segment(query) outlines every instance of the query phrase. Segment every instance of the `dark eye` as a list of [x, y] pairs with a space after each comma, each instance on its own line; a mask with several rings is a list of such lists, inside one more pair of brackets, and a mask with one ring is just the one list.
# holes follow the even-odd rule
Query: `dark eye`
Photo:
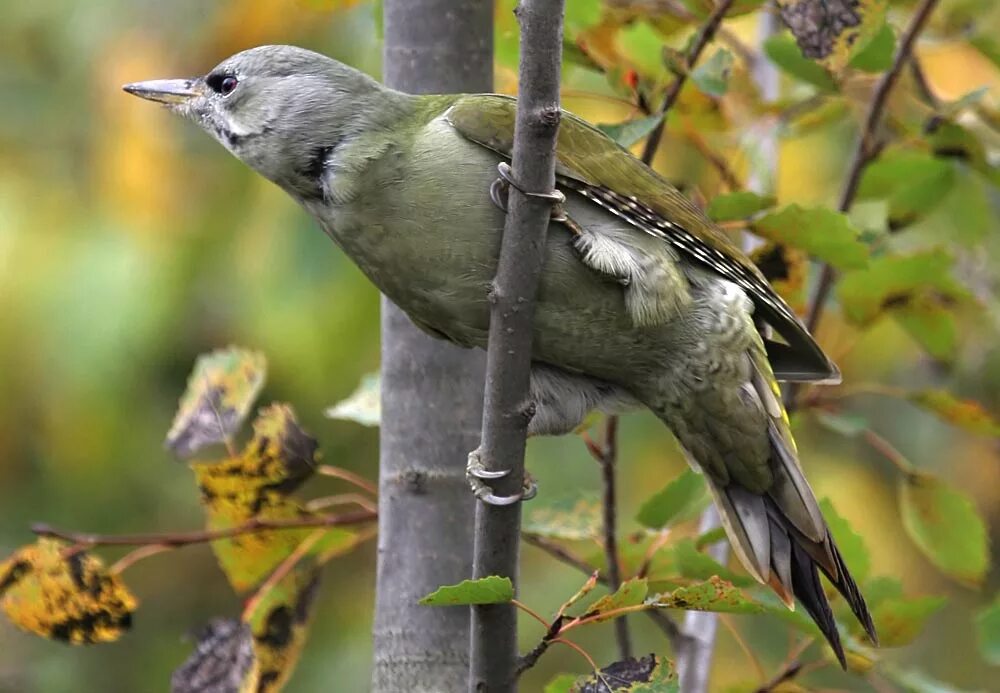
[[231, 94], [238, 84], [238, 80], [234, 75], [217, 74], [213, 74], [206, 78], [206, 83], [213, 91], [224, 96]]

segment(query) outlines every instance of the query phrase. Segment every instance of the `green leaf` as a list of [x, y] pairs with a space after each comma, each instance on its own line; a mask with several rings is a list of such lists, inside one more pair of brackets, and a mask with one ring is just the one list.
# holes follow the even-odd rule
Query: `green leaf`
[[727, 93], [728, 81], [734, 60], [733, 55], [725, 49], [719, 49], [707, 60], [703, 61], [690, 73], [690, 77], [702, 92], [711, 96], [720, 97]]
[[954, 360], [958, 346], [958, 328], [949, 306], [942, 303], [941, 298], [933, 295], [921, 295], [896, 308], [894, 312], [894, 318], [910, 335], [918, 343], [933, 357], [945, 363]]
[[700, 580], [708, 580], [715, 575], [740, 587], [750, 587], [757, 583], [749, 576], [735, 573], [722, 565], [709, 555], [697, 549], [694, 539], [687, 538], [680, 540], [661, 551], [669, 569], [674, 570], [677, 577]]
[[579, 693], [679, 693], [679, 683], [672, 662], [651, 654], [640, 658], [629, 658], [613, 663], [586, 677], [581, 677], [570, 690]]
[[866, 267], [869, 252], [868, 247], [858, 239], [859, 233], [846, 215], [826, 208], [805, 208], [792, 204], [777, 212], [773, 212], [756, 221], [753, 226], [754, 232], [770, 241], [799, 248], [839, 269], [846, 270]]
[[421, 605], [442, 606], [507, 603], [514, 598], [513, 586], [510, 578], [497, 576], [489, 576], [476, 580], [465, 580], [455, 585], [442, 586], [430, 594], [419, 600]]
[[866, 325], [888, 309], [896, 310], [916, 300], [918, 296], [929, 293], [947, 300], [960, 300], [968, 297], [968, 292], [950, 275], [954, 259], [940, 248], [908, 255], [888, 255], [871, 259], [868, 268], [844, 274], [839, 283], [837, 291], [845, 316], [852, 322], [859, 325]]
[[822, 634], [814, 621], [800, 608], [792, 611], [780, 600], [774, 592], [769, 590], [758, 591], [755, 596], [762, 606], [765, 613], [786, 623], [806, 635], [816, 638], [823, 638]]
[[646, 117], [615, 124], [598, 124], [597, 128], [613, 139], [624, 148], [629, 148], [651, 133], [660, 123], [663, 118], [662, 114], [655, 114]]
[[977, 139], [970, 142], [951, 142], [941, 146], [952, 146], [961, 151], [961, 156], [968, 156], [967, 164], [976, 170], [970, 170], [965, 166], [961, 166], [962, 173], [940, 208], [939, 213], [949, 223], [943, 234], [964, 245], [977, 246], [993, 232], [997, 225], [998, 212], [991, 201], [992, 192], [978, 170], [989, 172], [989, 165], [985, 159], [985, 154]]
[[953, 395], [943, 390], [922, 390], [907, 394], [907, 398], [916, 405], [933, 413], [945, 421], [964, 430], [974, 433], [990, 436], [1000, 436], [1000, 423], [977, 402], [969, 400], [960, 400]]
[[891, 67], [895, 50], [896, 42], [895, 35], [891, 26], [887, 23], [883, 23], [881, 27], [868, 43], [859, 49], [850, 60], [848, 64], [853, 68], [869, 72], [882, 72]]
[[600, 503], [595, 495], [570, 491], [562, 493], [545, 494], [549, 497], [534, 499], [539, 501], [525, 506], [522, 530], [530, 534], [568, 540], [582, 540], [598, 538], [601, 534], [602, 524]]
[[175, 455], [188, 458], [202, 448], [228, 440], [242, 425], [265, 380], [266, 361], [262, 354], [235, 347], [199, 355], [170, 430], [166, 438], [166, 444]]
[[563, 673], [558, 675], [547, 683], [542, 693], [572, 693], [573, 690], [579, 676], [575, 674]]
[[658, 607], [732, 613], [761, 613], [764, 609], [763, 605], [749, 597], [731, 583], [717, 576], [714, 576], [706, 581], [687, 586], [679, 587], [671, 591], [657, 594], [650, 598], [647, 602]]
[[858, 583], [865, 580], [870, 572], [871, 562], [870, 555], [861, 536], [853, 530], [847, 521], [837, 513], [832, 503], [828, 498], [824, 498], [820, 503], [821, 512], [826, 520], [832, 535], [848, 568]]
[[623, 582], [614, 593], [601, 597], [588, 607], [581, 618], [598, 617], [592, 622], [597, 623], [609, 618], [615, 618], [614, 614], [607, 616], [608, 612], [631, 606], [642, 604], [648, 593], [648, 581], [644, 578], [633, 578]]
[[980, 652], [984, 660], [993, 666], [1000, 666], [1000, 596], [997, 596], [991, 605], [979, 611], [975, 618], [975, 622]]
[[935, 477], [921, 474], [902, 478], [899, 483], [899, 501], [903, 526], [916, 545], [927, 558], [945, 573], [962, 582], [979, 585], [984, 578], [990, 560], [985, 525], [972, 501], [968, 496]]
[[764, 44], [764, 50], [766, 54], [782, 71], [795, 78], [813, 85], [825, 92], [833, 93], [838, 91], [838, 86], [829, 72], [821, 65], [805, 57], [792, 37], [785, 34], [778, 34], [767, 39]]
[[672, 523], [686, 519], [699, 512], [708, 500], [708, 489], [703, 477], [690, 469], [686, 469], [663, 489], [643, 503], [637, 515], [638, 522], [647, 527], [657, 529], [665, 527]]
[[902, 150], [891, 150], [884, 153], [866, 168], [859, 184], [858, 195], [859, 199], [874, 198], [888, 199], [889, 205], [889, 228], [899, 228], [907, 225], [925, 215], [938, 205], [955, 184], [955, 170], [950, 162], [934, 157], [927, 153]]
[[710, 218], [716, 221], [726, 221], [744, 219], [748, 218], [759, 212], [772, 207], [776, 204], [776, 199], [772, 196], [759, 195], [749, 191], [739, 191], [731, 193], [719, 195], [712, 199], [708, 206], [707, 213]]
[[911, 643], [920, 633], [930, 615], [942, 608], [947, 600], [943, 597], [928, 596], [911, 599], [901, 598], [887, 598], [873, 609], [872, 615], [879, 637], [881, 647], [900, 647]]
[[329, 418], [354, 421], [366, 426], [378, 426], [380, 422], [380, 378], [378, 372], [364, 375], [358, 388], [346, 399], [328, 408], [324, 414]]

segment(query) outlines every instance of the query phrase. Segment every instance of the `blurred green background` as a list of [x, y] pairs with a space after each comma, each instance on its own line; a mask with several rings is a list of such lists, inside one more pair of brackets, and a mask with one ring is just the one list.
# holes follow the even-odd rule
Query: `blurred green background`
[[[29, 541], [32, 521], [89, 531], [112, 532], [197, 528], [202, 516], [189, 470], [172, 460], [161, 444], [196, 354], [233, 343], [259, 350], [270, 360], [264, 400], [291, 401], [305, 427], [320, 440], [327, 462], [377, 477], [377, 431], [323, 418], [322, 409], [348, 395], [363, 375], [378, 368], [378, 294], [298, 207], [189, 124], [120, 92], [120, 85], [134, 80], [200, 74], [234, 51], [264, 43], [293, 43], [318, 50], [378, 75], [381, 49], [375, 9], [366, 2], [264, 0], [214, 1], [41, 0], [6, 4], [0, 12], [0, 432], [0, 558]], [[0, 618], [0, 692], [161, 691], [192, 645], [183, 638], [210, 618], [240, 608], [206, 546], [144, 560], [127, 575], [142, 603], [130, 633], [115, 644], [75, 648], [24, 634]], [[987, 689], [998, 677], [976, 658], [970, 614], [997, 589], [996, 563], [982, 592], [955, 585], [929, 564], [903, 536], [894, 494], [895, 470], [867, 447], [802, 421], [797, 427], [805, 464], [819, 496], [827, 496], [865, 538], [873, 554], [873, 574], [901, 576], [908, 594], [948, 594], [949, 602], [912, 647], [885, 655], [970, 689]], [[819, 336], [841, 362], [847, 379], [943, 386], [1000, 411], [1000, 357], [994, 320], [962, 323], [962, 356], [951, 370], [930, 363], [894, 321], [884, 321], [861, 337], [831, 317]], [[374, 548], [372, 544], [329, 565], [309, 643], [289, 691], [366, 690], [369, 674]], [[862, 399], [857, 407], [921, 469], [937, 472], [971, 494], [995, 536], [1000, 525], [1000, 475], [996, 440], [964, 435], [905, 404]], [[830, 202], [835, 198], [848, 152], [849, 129], [823, 128], [783, 139], [776, 189], [781, 202]], [[669, 434], [647, 415], [634, 415], [623, 421], [621, 490], [626, 531], [637, 504], [683, 467]], [[596, 490], [599, 472], [577, 439], [532, 441], [529, 462], [543, 491], [568, 482]], [[952, 99], [985, 83], [1000, 97], [1000, 74], [964, 48], [941, 43], [924, 56], [934, 87]], [[524, 599], [542, 612], [551, 611], [577, 587], [582, 577], [526, 546]], [[630, 114], [593, 75], [570, 68], [566, 74], [566, 106], [595, 121], [610, 122]], [[770, 671], [787, 650], [787, 631], [771, 619], [728, 619], [757, 644]], [[673, 178], [705, 183], [711, 195], [711, 173], [688, 144], [668, 139], [661, 167]], [[733, 637], [722, 629], [714, 681], [721, 688], [747, 679], [747, 665]], [[538, 690], [556, 671], [585, 671], [578, 654], [555, 647], [525, 679], [525, 690]], [[498, 90], [512, 90], [514, 24], [505, 5], [498, 13]], [[601, 662], [613, 659], [611, 629], [578, 638]], [[972, 267], [996, 271], [996, 228], [991, 228], [986, 250], [967, 259]], [[950, 234], [953, 222], [947, 206], [921, 224], [926, 234]], [[633, 619], [645, 649], [667, 650], [642, 619]], [[839, 689], [864, 685], [832, 672], [828, 682]], [[733, 22], [733, 29], [752, 37], [753, 18]], [[540, 629], [523, 623], [525, 642], [535, 642]], [[740, 161], [739, 137], [725, 143]]]

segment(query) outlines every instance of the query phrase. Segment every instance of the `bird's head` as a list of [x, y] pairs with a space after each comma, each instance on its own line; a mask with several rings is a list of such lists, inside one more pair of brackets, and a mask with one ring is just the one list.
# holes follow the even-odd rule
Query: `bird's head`
[[366, 75], [318, 53], [291, 46], [261, 46], [231, 56], [203, 76], [194, 78], [155, 80], [132, 83], [123, 87], [126, 92], [165, 105], [174, 112], [194, 121], [240, 159], [266, 177], [299, 196], [315, 195], [326, 155], [345, 140], [363, 129], [362, 119], [367, 108], [378, 108], [371, 103], [384, 88]]

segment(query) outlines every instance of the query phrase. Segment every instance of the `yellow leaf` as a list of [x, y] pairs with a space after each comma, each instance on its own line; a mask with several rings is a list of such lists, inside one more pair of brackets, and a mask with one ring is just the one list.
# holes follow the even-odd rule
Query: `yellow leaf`
[[[192, 463], [201, 494], [208, 528], [214, 530], [242, 525], [252, 519], [289, 520], [307, 518], [312, 514], [287, 495], [312, 474], [318, 458], [317, 443], [297, 425], [291, 406], [278, 404], [262, 410], [254, 425], [255, 434], [238, 457], [219, 463]], [[213, 550], [234, 589], [241, 592], [251, 588], [269, 575], [315, 528], [266, 530], [211, 542]], [[349, 530], [330, 529], [331, 534], [353, 536]], [[329, 549], [329, 542], [323, 541], [322, 546]]]
[[262, 354], [234, 347], [199, 356], [174, 420], [166, 439], [168, 447], [178, 456], [187, 457], [206, 446], [228, 441], [241, 425], [264, 383], [266, 372], [266, 360]]
[[81, 551], [68, 553], [66, 543], [50, 539], [41, 539], [35, 544], [22, 548], [0, 566], [0, 607], [14, 624], [25, 630], [42, 636], [78, 644], [115, 641], [131, 624], [131, 616], [138, 602], [117, 575], [108, 574], [101, 559]]
[[248, 619], [253, 635], [255, 652], [260, 671], [259, 693], [273, 693], [280, 690], [288, 680], [301, 653], [306, 638], [310, 609], [318, 589], [320, 572], [318, 568], [305, 569], [301, 568], [293, 571], [265, 594]]

